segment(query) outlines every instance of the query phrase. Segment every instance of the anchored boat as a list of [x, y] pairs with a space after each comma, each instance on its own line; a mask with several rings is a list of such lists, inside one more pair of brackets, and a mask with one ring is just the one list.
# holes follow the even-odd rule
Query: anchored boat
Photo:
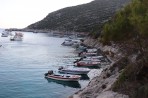
[[76, 62], [76, 66], [83, 67], [95, 67], [100, 65], [100, 62], [96, 61], [90, 61], [86, 60], [88, 61], [81, 60], [83, 61]]
[[3, 31], [1, 37], [7, 37], [11, 34], [10, 33], [9, 31]]
[[83, 68], [69, 67], [61, 67], [58, 69], [60, 73], [73, 74], [83, 75], [88, 73], [88, 72], [91, 70], [87, 68]]
[[9, 39], [12, 41], [22, 41], [23, 37], [23, 34], [21, 33], [14, 33], [16, 34]]
[[48, 78], [56, 80], [65, 81], [78, 81], [81, 77], [82, 76], [76, 75], [62, 74], [53, 73], [53, 71], [51, 70], [49, 71], [47, 72], [49, 73], [45, 73], [45, 77]]

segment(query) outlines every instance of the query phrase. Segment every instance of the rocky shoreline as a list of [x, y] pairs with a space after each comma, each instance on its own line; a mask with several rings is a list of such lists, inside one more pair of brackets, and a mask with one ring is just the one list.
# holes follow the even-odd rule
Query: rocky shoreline
[[85, 44], [90, 45], [94, 47], [96, 47], [98, 48], [105, 53], [107, 53], [106, 56], [113, 62], [109, 65], [104, 67], [102, 72], [100, 72], [102, 73], [97, 75], [99, 76], [94, 77], [84, 89], [80, 90], [73, 95], [68, 98], [129, 98], [128, 95], [118, 94], [120, 93], [114, 92], [112, 90], [112, 86], [115, 82], [119, 76], [122, 71], [123, 70], [118, 67], [118, 66], [123, 60], [124, 62], [123, 56], [124, 56], [117, 46], [113, 44], [110, 46], [104, 46], [100, 43], [99, 42], [99, 41], [94, 39], [88, 38], [89, 39], [85, 40]]

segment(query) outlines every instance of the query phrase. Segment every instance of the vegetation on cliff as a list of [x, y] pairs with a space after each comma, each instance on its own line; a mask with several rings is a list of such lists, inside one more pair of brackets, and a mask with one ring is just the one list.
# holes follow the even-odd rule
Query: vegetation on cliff
[[[119, 43], [120, 45], [121, 50], [123, 50], [126, 55], [130, 60], [123, 70], [117, 81], [114, 84], [112, 88], [115, 91], [126, 94], [130, 96], [130, 98], [148, 98], [148, 42], [147, 44], [148, 38], [148, 5], [148, 0], [133, 0], [130, 4], [120, 11], [114, 16], [112, 20], [111, 20], [106, 24], [105, 24], [102, 35], [101, 36], [101, 41], [105, 44], [109, 44], [110, 42]], [[134, 57], [134, 59], [131, 57], [131, 59], [130, 56], [132, 56]]]
[[115, 15], [114, 19], [112, 19], [109, 23], [105, 24], [104, 29], [102, 40], [104, 42], [113, 41], [117, 41], [126, 40], [128, 38], [138, 37], [145, 38], [147, 35], [148, 37], [148, 26], [147, 28], [148, 22], [148, 1], [146, 0], [133, 0], [131, 4], [125, 7], [124, 9], [120, 11]]

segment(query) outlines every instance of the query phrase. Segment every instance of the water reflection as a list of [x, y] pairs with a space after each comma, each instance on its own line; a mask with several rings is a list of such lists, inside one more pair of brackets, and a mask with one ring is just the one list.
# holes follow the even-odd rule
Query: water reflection
[[47, 78], [44, 79], [47, 79], [48, 83], [54, 82], [55, 83], [63, 85], [64, 87], [69, 86], [67, 87], [77, 88], [81, 88], [81, 86], [78, 81], [60, 81]]

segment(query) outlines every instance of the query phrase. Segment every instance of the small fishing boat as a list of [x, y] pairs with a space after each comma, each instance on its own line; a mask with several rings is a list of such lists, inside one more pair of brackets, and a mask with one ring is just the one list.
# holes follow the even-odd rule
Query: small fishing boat
[[93, 56], [89, 57], [82, 57], [78, 59], [77, 59], [73, 62], [76, 63], [80, 61], [88, 61], [97, 62], [101, 62], [103, 57], [104, 56]]
[[69, 67], [61, 67], [58, 69], [60, 73], [71, 74], [84, 75], [86, 74], [91, 70], [87, 68], [83, 68]]
[[45, 78], [47, 78], [56, 80], [65, 81], [78, 81], [81, 77], [82, 76], [76, 75], [65, 74], [61, 74], [53, 73], [53, 71], [51, 70], [49, 71], [47, 72], [49, 73], [45, 73]]
[[9, 31], [3, 31], [1, 37], [7, 37], [11, 34], [10, 33]]
[[86, 57], [97, 56], [97, 53], [91, 52], [81, 52], [83, 53], [77, 54], [81, 57]]
[[97, 49], [96, 48], [91, 48], [93, 49], [87, 49], [87, 52], [95, 52], [93, 53], [97, 52]]
[[79, 40], [69, 39], [65, 39], [65, 41], [60, 45], [67, 46], [71, 46], [79, 42]]
[[21, 33], [15, 33], [15, 35], [11, 37], [10, 38], [11, 41], [22, 41], [23, 37], [23, 34]]
[[76, 62], [76, 66], [83, 67], [95, 67], [100, 65], [101, 63], [97, 61], [90, 61], [86, 60], [88, 61], [81, 60], [83, 61]]
[[101, 55], [99, 56], [98, 56], [86, 57], [87, 58], [96, 59], [100, 59], [104, 57]]

